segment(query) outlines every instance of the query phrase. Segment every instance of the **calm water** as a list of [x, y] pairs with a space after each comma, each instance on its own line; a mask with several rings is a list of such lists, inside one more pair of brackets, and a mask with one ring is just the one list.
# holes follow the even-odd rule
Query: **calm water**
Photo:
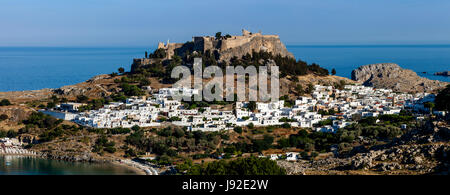
[[[350, 78], [352, 70], [362, 65], [378, 63], [395, 63], [399, 65], [403, 68], [410, 69], [416, 72], [421, 76], [426, 77], [430, 79], [450, 82], [450, 77], [438, 76], [434, 76], [433, 73], [450, 70], [450, 45], [373, 45], [371, 46], [287, 46], [288, 50], [294, 54], [297, 59], [301, 59], [310, 63], [314, 62], [330, 70], [335, 67], [338, 76], [342, 76]], [[426, 74], [421, 72], [427, 72]]]
[[145, 48], [51, 48], [29, 47], [0, 47], [0, 91], [9, 91], [30, 90], [46, 88], [58, 88], [65, 85], [69, 85], [82, 82], [98, 74], [108, 74], [117, 71], [118, 67], [123, 67], [129, 71], [133, 58], [144, 57]]
[[122, 167], [109, 164], [83, 163], [76, 163], [57, 160], [51, 160], [34, 157], [18, 156], [4, 156], [0, 155], [0, 175], [135, 175], [136, 173], [129, 169]]
[[[29, 90], [45, 88], [55, 88], [84, 81], [98, 74], [108, 74], [115, 71], [120, 67], [124, 67], [128, 71], [132, 62], [132, 58], [143, 57], [145, 49], [150, 52], [151, 48], [53, 48], [31, 47], [0, 47], [0, 91], [6, 91]], [[445, 71], [450, 69], [450, 45], [424, 45], [394, 46], [287, 46], [289, 50], [298, 58], [310, 63], [315, 62], [328, 69], [336, 68], [338, 76], [350, 77], [351, 70], [359, 66], [374, 63], [391, 62], [396, 63], [405, 68], [411, 69], [431, 79], [450, 81], [450, 77], [435, 76], [431, 74], [438, 71]], [[422, 74], [425, 70], [429, 74]]]

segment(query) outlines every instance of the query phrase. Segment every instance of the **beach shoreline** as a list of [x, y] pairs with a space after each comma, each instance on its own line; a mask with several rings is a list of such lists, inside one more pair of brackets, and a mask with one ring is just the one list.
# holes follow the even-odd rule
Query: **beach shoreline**
[[145, 170], [132, 165], [117, 161], [116, 161], [109, 162], [115, 166], [118, 166], [126, 168], [131, 170], [135, 172], [137, 176], [138, 175], [149, 175]]
[[[109, 164], [117, 167], [121, 167], [129, 170], [135, 173], [135, 175], [152, 175], [151, 171], [147, 169], [147, 171], [144, 167], [133, 165], [135, 164], [127, 163], [127, 159], [117, 159], [113, 160], [104, 162], [81, 162], [84, 163], [107, 164]], [[34, 157], [43, 159], [56, 160], [64, 161], [69, 162], [73, 162], [68, 160], [60, 159], [56, 159], [50, 158], [45, 155], [39, 154], [40, 153], [30, 154], [32, 153], [24, 154], [3, 153], [0, 153], [0, 156], [4, 156], [23, 157]]]

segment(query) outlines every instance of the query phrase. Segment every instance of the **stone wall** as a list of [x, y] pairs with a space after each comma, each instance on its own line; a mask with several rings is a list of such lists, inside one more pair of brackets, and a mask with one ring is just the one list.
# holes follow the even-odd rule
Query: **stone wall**
[[148, 58], [136, 58], [132, 60], [134, 61], [133, 62], [131, 66], [131, 72], [134, 72], [137, 68], [150, 64], [154, 62], [154, 59]]
[[[257, 51], [261, 51], [270, 52], [275, 55], [281, 54], [281, 56], [294, 58], [293, 54], [288, 51], [285, 46], [281, 41], [278, 36], [274, 35], [261, 35], [257, 36], [253, 36], [247, 40], [240, 40], [236, 42], [227, 42], [223, 48], [227, 48], [220, 51], [220, 61], [228, 61], [235, 56], [240, 57], [248, 53], [251, 54], [253, 50]], [[232, 44], [232, 47], [231, 47], [227, 44]]]
[[[237, 57], [239, 58], [247, 54], [252, 54], [252, 50], [257, 52], [262, 51], [270, 52], [274, 55], [281, 55], [281, 56], [294, 58], [293, 54], [287, 51], [286, 47], [281, 41], [278, 35], [263, 35], [260, 33], [252, 33], [243, 29], [242, 36], [221, 37], [223, 38], [216, 39], [216, 37], [209, 36], [193, 37], [193, 42], [181, 43], [169, 43], [165, 44], [160, 42], [158, 45], [158, 49], [165, 49], [167, 55], [165, 59], [171, 59], [175, 55], [183, 56], [188, 51], [194, 51], [205, 52], [208, 50], [219, 53], [219, 62], [228, 62], [233, 57]], [[131, 70], [134, 70], [139, 67], [152, 63], [152, 59], [140, 58], [142, 59], [134, 59]]]

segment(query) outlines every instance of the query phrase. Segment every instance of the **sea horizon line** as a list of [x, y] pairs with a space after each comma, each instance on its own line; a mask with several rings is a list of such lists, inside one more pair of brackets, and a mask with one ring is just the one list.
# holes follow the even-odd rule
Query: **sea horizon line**
[[[446, 44], [426, 44], [428, 43], [420, 44], [415, 43], [407, 44], [409, 43], [401, 44], [308, 44], [295, 43], [291, 44], [284, 44], [288, 47], [297, 47], [304, 48], [315, 47], [319, 48], [328, 47], [353, 47], [357, 48], [370, 47], [436, 47], [443, 48], [450, 47], [450, 43]], [[68, 48], [91, 49], [100, 49], [104, 48], [106, 49], [111, 48], [109, 49], [122, 48], [143, 48], [147, 47], [148, 48], [157, 47], [157, 44], [150, 44], [156, 46], [146, 46], [142, 45], [130, 46], [104, 46], [100, 45], [96, 46], [89, 45], [83, 46], [73, 46], [69, 45], [65, 46], [0, 46], [0, 48], [18, 48], [16, 49], [25, 48], [62, 48], [60, 49]]]

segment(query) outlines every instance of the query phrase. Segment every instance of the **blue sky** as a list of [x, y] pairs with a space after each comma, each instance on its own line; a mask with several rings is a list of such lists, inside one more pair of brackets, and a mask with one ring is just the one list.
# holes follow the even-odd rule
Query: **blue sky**
[[274, 1], [258, 0], [226, 0], [219, 1], [207, 0], [65, 0], [0, 0], [0, 46], [149, 46], [156, 45], [158, 41], [184, 42], [191, 40], [193, 35], [212, 35], [218, 31], [231, 34], [240, 34], [242, 27], [256, 32], [260, 30], [265, 34], [279, 34], [283, 42], [290, 44], [443, 44], [450, 44], [450, 1], [446, 0], [278, 0]]

